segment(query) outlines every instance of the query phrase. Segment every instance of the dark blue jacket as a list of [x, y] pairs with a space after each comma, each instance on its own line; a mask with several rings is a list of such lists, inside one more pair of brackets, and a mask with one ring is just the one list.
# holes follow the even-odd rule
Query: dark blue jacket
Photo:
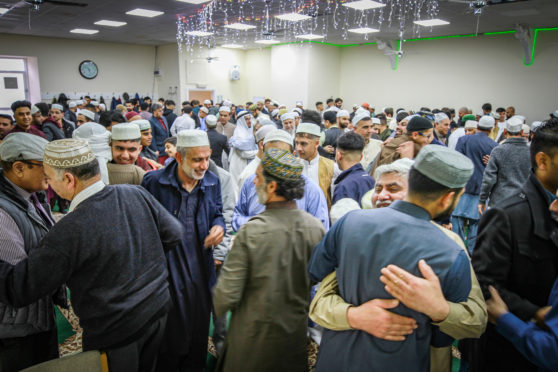
[[483, 132], [477, 132], [476, 134], [463, 136], [458, 140], [455, 150], [467, 156], [474, 163], [474, 172], [472, 176], [469, 180], [465, 188], [465, 192], [474, 195], [479, 195], [481, 188], [483, 176], [486, 166], [483, 161], [483, 157], [490, 154], [492, 151], [498, 144], [490, 138]]
[[161, 124], [157, 118], [153, 117], [149, 119], [151, 125], [153, 138], [151, 143], [150, 148], [155, 151], [159, 151], [159, 156], [164, 156], [166, 155], [164, 147], [164, 141], [170, 136], [169, 131], [169, 126], [165, 117], [161, 117], [161, 118], [165, 124], [165, 129]]
[[365, 171], [360, 163], [359, 163], [344, 171], [339, 175], [334, 183], [335, 187], [332, 202], [333, 205], [339, 200], [345, 198], [350, 198], [356, 201], [360, 206], [362, 197], [370, 190], [374, 188], [375, 182], [373, 178]]

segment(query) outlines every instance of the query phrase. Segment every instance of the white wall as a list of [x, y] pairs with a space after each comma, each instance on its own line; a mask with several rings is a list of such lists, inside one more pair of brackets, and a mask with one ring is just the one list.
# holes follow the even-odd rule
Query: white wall
[[177, 45], [175, 44], [164, 45], [158, 46], [156, 52], [157, 56], [155, 64], [155, 69], [160, 71], [160, 76], [156, 76], [154, 80], [154, 91], [156, 92], [155, 96], [171, 100], [174, 100], [178, 108], [180, 108], [180, 96], [179, 89], [180, 85], [179, 76], [179, 61]]
[[519, 41], [514, 38], [513, 34], [451, 39], [419, 41], [403, 43], [404, 55], [396, 71], [391, 70], [388, 60], [374, 45], [341, 48], [340, 95], [347, 105], [367, 101], [378, 109], [387, 106], [415, 109], [425, 106], [432, 108], [446, 106], [457, 108], [464, 106], [472, 108], [475, 113], [480, 110], [483, 103], [490, 102], [494, 107], [515, 105], [517, 113], [527, 116], [528, 121], [544, 119], [558, 107], [553, 89], [558, 83], [556, 64], [558, 60], [558, 32], [540, 32], [538, 38], [534, 65], [528, 67], [522, 64], [523, 56]]
[[[6, 34], [0, 34], [0, 54], [6, 55], [27, 56], [37, 57], [41, 89], [41, 93], [49, 92], [57, 95], [62, 92], [69, 94], [73, 92], [94, 93], [112, 92], [117, 93], [127, 92], [131, 95], [136, 93], [145, 94], [151, 94], [153, 87], [153, 75], [156, 49], [152, 46], [112, 43], [82, 40], [50, 38], [35, 37]], [[99, 73], [95, 79], [89, 80], [85, 79], [79, 74], [78, 69], [80, 62], [87, 59], [91, 59], [98, 65]]]

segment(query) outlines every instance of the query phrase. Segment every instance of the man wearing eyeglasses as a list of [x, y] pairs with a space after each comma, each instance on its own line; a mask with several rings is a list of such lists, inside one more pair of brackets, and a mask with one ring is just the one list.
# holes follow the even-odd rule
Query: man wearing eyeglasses
[[409, 122], [406, 128], [406, 132], [392, 140], [384, 145], [382, 150], [376, 158], [375, 163], [371, 170], [370, 174], [372, 175], [377, 167], [382, 165], [389, 164], [401, 158], [405, 158], [414, 159], [423, 147], [431, 143], [434, 137], [432, 120], [425, 117], [415, 116]]
[[[28, 133], [14, 133], [7, 136], [0, 146], [0, 167], [0, 222], [0, 259], [13, 265], [26, 258], [37, 247], [39, 242], [47, 233], [54, 223], [44, 191], [48, 187], [43, 168], [43, 155], [47, 140]], [[16, 371], [58, 357], [57, 333], [52, 293], [27, 306], [16, 308], [0, 303], [0, 371]]]

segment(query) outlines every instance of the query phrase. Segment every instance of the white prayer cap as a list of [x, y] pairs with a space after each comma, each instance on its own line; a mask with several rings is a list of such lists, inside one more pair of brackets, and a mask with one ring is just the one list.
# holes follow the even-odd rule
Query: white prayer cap
[[296, 134], [303, 133], [309, 134], [315, 136], [320, 137], [321, 133], [320, 126], [314, 123], [305, 123], [303, 122], [298, 125], [296, 132]]
[[480, 128], [489, 129], [494, 128], [495, 123], [495, 119], [493, 117], [489, 116], [483, 116], [479, 119], [478, 126]]
[[105, 127], [97, 123], [92, 122], [88, 122], [83, 124], [75, 129], [72, 134], [72, 138], [77, 139], [82, 139], [87, 140], [93, 137], [98, 136], [107, 135], [107, 139], [106, 143], [108, 146], [108, 138], [110, 138], [110, 132], [107, 131]]
[[499, 120], [500, 118], [500, 114], [496, 112], [492, 112], [491, 115], [495, 120]]
[[515, 134], [519, 133], [522, 129], [523, 121], [519, 118], [515, 116], [507, 120], [506, 127], [506, 128], [509, 133]]
[[330, 214], [331, 223], [334, 224], [345, 215], [350, 212], [355, 210], [359, 210], [361, 209], [358, 203], [354, 200], [350, 198], [343, 198], [338, 201], [331, 207]]
[[340, 110], [339, 108], [335, 106], [331, 106], [331, 107], [324, 111], [330, 111], [339, 112]]
[[529, 132], [530, 134], [530, 127], [528, 125], [524, 124], [523, 123], [522, 128], [523, 132], [528, 134]]
[[197, 129], [186, 129], [180, 131], [177, 135], [177, 147], [195, 147], [210, 146], [207, 134], [205, 131]]
[[229, 106], [223, 106], [225, 105], [221, 106], [219, 109], [219, 112], [225, 112], [230, 113], [231, 110]]
[[353, 110], [355, 108], [357, 108], [361, 106], [357, 104], [353, 104], [352, 108], [353, 106]]
[[365, 119], [371, 119], [370, 114], [368, 111], [367, 113], [363, 113], [357, 114], [353, 117], [352, 124], [355, 126], [361, 121]]
[[31, 114], [34, 115], [39, 112], [40, 112], [40, 109], [35, 105], [34, 104], [31, 108]]
[[63, 106], [59, 104], [52, 104], [51, 107], [51, 109], [59, 109], [57, 110], [63, 111]]
[[76, 100], [76, 105], [79, 105], [77, 106], [82, 105], [84, 104], [84, 101], [82, 100], [78, 100], [77, 102]]
[[216, 117], [213, 115], [209, 115], [205, 118], [205, 122], [207, 126], [211, 127], [215, 127], [217, 124], [217, 117]]
[[211, 101], [206, 99], [206, 100], [203, 101], [203, 104], [211, 104]]
[[449, 117], [444, 113], [443, 112], [439, 113], [436, 113], [434, 116], [435, 120], [434, 121], [438, 123], [439, 123], [444, 120], [448, 119], [449, 121]]
[[46, 145], [43, 160], [44, 164], [48, 165], [54, 168], [60, 168], [62, 169], [80, 166], [94, 161], [96, 158], [88, 144], [87, 141], [79, 139], [63, 139], [50, 142]]
[[338, 118], [343, 117], [350, 117], [350, 115], [348, 111], [344, 110], [339, 110], [337, 113], [336, 117]]
[[232, 105], [232, 101], [231, 101], [227, 99], [226, 99], [222, 102], [222, 106], [220, 107], [229, 107], [229, 109]]
[[375, 117], [371, 119], [373, 120], [372, 121], [373, 125], [376, 124], [382, 125], [381, 124], [381, 120], [379, 118]]
[[360, 107], [356, 110], [355, 115], [366, 114], [370, 116], [370, 114], [369, 110], [365, 110], [367, 109]]
[[480, 117], [485, 116], [484, 112], [483, 111], [479, 111], [476, 115], [477, 116], [482, 116]]
[[71, 108], [75, 108], [77, 106], [76, 102], [72, 101], [73, 102], [70, 102], [68, 107]]
[[96, 101], [92, 101], [89, 103], [93, 106], [98, 107], [99, 105], [100, 104]]
[[90, 120], [90, 121], [94, 121], [95, 119], [95, 114], [89, 110], [85, 109], [83, 109], [79, 111], [79, 114], [84, 116]]
[[292, 112], [295, 112], [299, 114], [300, 115], [302, 115], [302, 109], [301, 109], [297, 107], [293, 109]]
[[141, 138], [141, 134], [140, 129], [138, 125], [133, 123], [122, 123], [113, 126], [111, 131], [113, 136], [111, 136], [113, 141], [122, 141], [137, 140]]
[[198, 110], [207, 114], [209, 113], [209, 112], [208, 108], [204, 107], [202, 107]]
[[255, 137], [256, 142], [259, 142], [263, 140], [266, 136], [268, 134], [274, 131], [279, 130], [274, 126], [268, 125], [264, 125], [256, 132]]
[[473, 120], [470, 120], [466, 121], [466, 122], [464, 127], [467, 128], [475, 128], [475, 130], [478, 126], [478, 122]]
[[152, 129], [150, 122], [147, 120], [142, 119], [138, 120], [135, 120], [131, 122], [131, 124], [135, 124], [139, 127], [140, 131], [144, 131], [147, 130]]
[[301, 106], [302, 108], [303, 104], [303, 101], [299, 101], [301, 100], [297, 101], [296, 102], [296, 106]]
[[99, 106], [103, 111], [106, 110], [106, 105], [104, 103], [100, 103]]
[[410, 115], [406, 117], [401, 121], [407, 121], [407, 122], [411, 120], [414, 116], [417, 116], [415, 115]]
[[300, 116], [300, 114], [296, 111], [293, 112], [295, 118], [301, 117]]
[[273, 111], [272, 109], [271, 116], [272, 117], [278, 116], [276, 115], [279, 113], [279, 109], [274, 109]]
[[511, 119], [515, 118], [521, 120], [523, 124], [524, 122], [525, 124], [525, 118], [526, 120], [525, 116], [519, 115], [515, 115], [511, 118], [509, 119]]
[[530, 127], [531, 132], [533, 132], [543, 125], [544, 123], [541, 121], [534, 121], [531, 125], [531, 129]]
[[280, 105], [278, 102], [273, 100], [272, 102], [271, 100], [271, 104], [275, 106], [279, 107]]
[[[287, 132], [283, 130], [279, 129], [277, 129], [277, 130], [269, 132], [264, 138], [263, 145], [265, 146], [267, 143], [272, 142], [277, 142], [277, 141], [286, 143], [290, 145], [291, 146], [293, 146], [293, 137]], [[263, 129], [262, 127], [260, 130]]]
[[260, 118], [262, 119], [258, 119], [258, 123], [263, 126], [275, 126], [275, 123], [270, 119], [264, 118]]
[[281, 115], [280, 119], [282, 122], [286, 120], [290, 119], [294, 120], [295, 118], [295, 113], [293, 112], [288, 112], [290, 113], [286, 113], [282, 115]]
[[8, 162], [14, 162], [18, 160], [33, 160], [42, 161], [45, 147], [48, 143], [48, 141], [42, 137], [27, 133], [17, 133], [8, 134], [0, 145], [0, 160]]

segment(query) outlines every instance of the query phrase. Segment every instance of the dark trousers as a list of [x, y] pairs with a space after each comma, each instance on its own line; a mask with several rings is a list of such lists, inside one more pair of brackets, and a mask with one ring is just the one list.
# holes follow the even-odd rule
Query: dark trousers
[[18, 371], [46, 361], [58, 358], [58, 351], [57, 330], [55, 327], [53, 330], [24, 337], [0, 339], [0, 371], [5, 372]]
[[164, 315], [149, 326], [140, 338], [135, 341], [121, 347], [105, 350], [107, 355], [109, 371], [114, 372], [118, 372], [122, 371], [129, 372], [150, 372], [154, 371], [156, 366], [158, 353], [165, 330], [168, 315]]

